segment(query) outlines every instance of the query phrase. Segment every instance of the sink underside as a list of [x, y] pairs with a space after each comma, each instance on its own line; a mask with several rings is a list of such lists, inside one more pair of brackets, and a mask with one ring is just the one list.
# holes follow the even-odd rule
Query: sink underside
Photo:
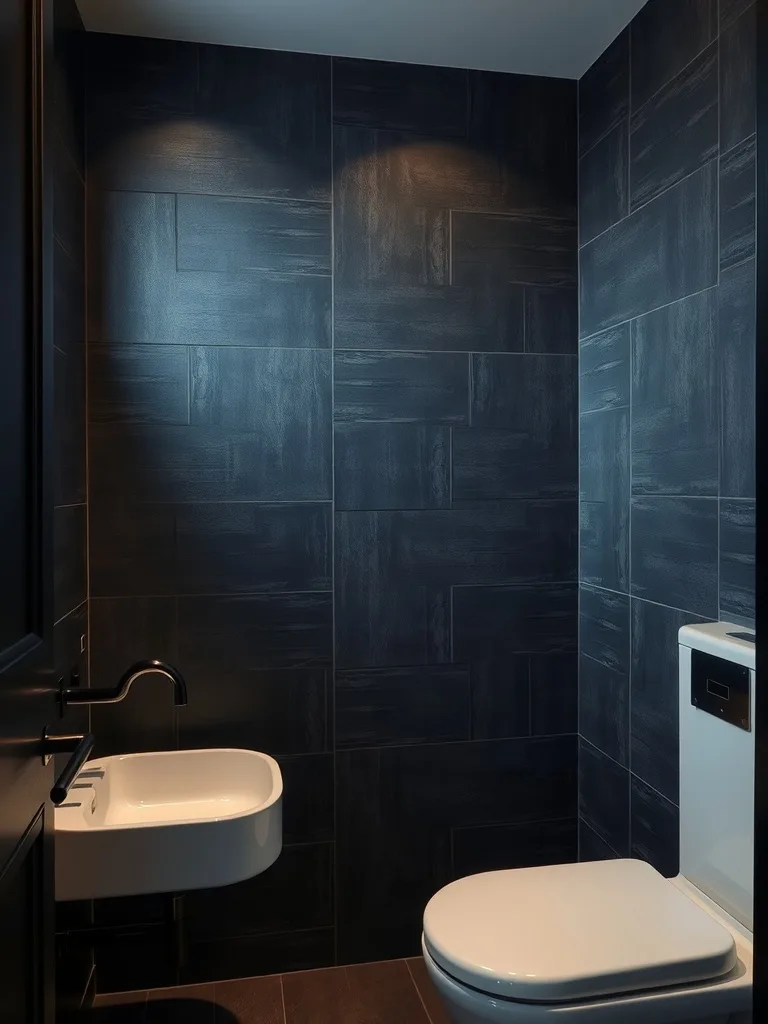
[[76, 900], [217, 887], [241, 881], [265, 870], [275, 861], [282, 848], [282, 781], [278, 764], [269, 756], [251, 751], [223, 749], [122, 755], [87, 761], [71, 789], [68, 800], [55, 810], [56, 874], [56, 900]]

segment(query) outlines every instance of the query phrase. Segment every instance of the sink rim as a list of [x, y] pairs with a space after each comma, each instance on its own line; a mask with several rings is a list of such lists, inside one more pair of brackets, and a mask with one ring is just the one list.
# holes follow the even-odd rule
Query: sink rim
[[204, 817], [178, 818], [97, 825], [88, 825], [84, 820], [80, 805], [69, 807], [65, 805], [54, 809], [54, 832], [66, 832], [72, 834], [89, 834], [148, 829], [171, 829], [181, 827], [200, 826], [252, 817], [267, 811], [281, 800], [283, 789], [282, 775], [278, 762], [267, 753], [239, 748], [222, 747], [218, 748], [195, 748], [177, 751], [147, 751], [92, 758], [85, 762], [81, 773], [105, 763], [146, 758], [173, 757], [188, 754], [235, 754], [265, 762], [270, 771], [271, 791], [267, 799], [262, 802], [233, 813]]

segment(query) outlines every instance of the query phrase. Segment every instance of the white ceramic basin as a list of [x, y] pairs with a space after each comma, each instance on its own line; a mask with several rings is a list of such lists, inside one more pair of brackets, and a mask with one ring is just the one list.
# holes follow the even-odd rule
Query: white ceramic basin
[[217, 887], [245, 880], [265, 870], [277, 859], [282, 847], [282, 780], [278, 762], [264, 754], [234, 748], [120, 755], [87, 761], [71, 789], [67, 801], [55, 809], [56, 900], [76, 900]]

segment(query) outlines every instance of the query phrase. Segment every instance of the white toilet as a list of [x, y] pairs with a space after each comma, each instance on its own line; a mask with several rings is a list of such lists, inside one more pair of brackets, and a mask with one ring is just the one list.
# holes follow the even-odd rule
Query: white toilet
[[669, 881], [642, 861], [628, 859], [483, 873], [455, 881], [436, 894], [425, 908], [422, 947], [428, 971], [455, 1024], [533, 1024], [560, 1021], [589, 1024], [747, 1024], [751, 1021], [752, 975], [753, 843], [755, 644], [742, 627], [719, 623], [680, 629], [680, 875]]

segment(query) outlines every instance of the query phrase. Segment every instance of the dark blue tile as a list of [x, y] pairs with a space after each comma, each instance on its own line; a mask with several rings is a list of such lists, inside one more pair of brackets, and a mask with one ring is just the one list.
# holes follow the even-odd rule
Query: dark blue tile
[[335, 427], [335, 493], [336, 509], [343, 510], [448, 508], [450, 504], [451, 445], [450, 428], [415, 424], [389, 423], [338, 423]]
[[471, 709], [472, 739], [495, 739], [526, 736], [530, 735], [530, 691], [529, 658], [523, 654], [504, 658], [478, 657], [471, 665]]
[[556, 654], [537, 654], [529, 655], [531, 734], [536, 736], [578, 733], [578, 661], [576, 653]]
[[755, 559], [756, 521], [755, 501], [724, 499], [720, 503], [720, 615], [723, 619], [753, 626], [755, 619], [755, 585], [756, 563]]
[[720, 27], [721, 31], [733, 20], [740, 15], [756, 1], [754, 0], [720, 0]]
[[87, 525], [86, 506], [82, 504], [69, 506], [57, 507], [54, 511], [54, 522], [53, 526], [54, 546], [53, 614], [55, 620], [59, 620], [79, 606], [87, 599]]
[[627, 120], [623, 120], [582, 157], [579, 163], [579, 242], [583, 245], [626, 216], [629, 211], [629, 160], [628, 127]]
[[757, 5], [753, 2], [745, 11], [726, 26], [720, 35], [720, 146], [722, 154], [753, 134], [756, 128], [757, 76], [757, 28], [756, 17]]
[[629, 856], [629, 771], [584, 740], [579, 740], [579, 815], [594, 831], [601, 841], [622, 857]]
[[463, 351], [516, 352], [524, 349], [525, 288], [516, 285], [471, 287], [415, 285], [382, 285], [350, 287], [337, 282], [335, 292], [334, 319], [334, 345], [336, 349], [367, 350]]
[[579, 346], [580, 412], [584, 413], [615, 408], [628, 407], [630, 392], [630, 324], [624, 324], [581, 341]]
[[718, 0], [650, 0], [634, 19], [631, 28], [631, 82], [632, 110], [636, 110], [668, 82], [715, 39], [718, 29]]
[[627, 408], [587, 414], [581, 417], [580, 533], [581, 573], [582, 582], [623, 592], [629, 589], [629, 413]]
[[348, 670], [337, 672], [335, 689], [336, 749], [452, 741], [470, 738], [470, 678], [468, 669], [457, 666], [421, 666], [414, 668]]
[[579, 862], [585, 862], [604, 860], [617, 859], [618, 855], [593, 828], [580, 818], [578, 824], [579, 852]]
[[630, 29], [626, 28], [611, 44], [580, 79], [579, 86], [579, 148], [582, 155], [591, 148], [613, 128], [629, 115], [629, 92], [630, 72], [629, 67]]
[[630, 131], [630, 179], [632, 183], [630, 205], [634, 210], [718, 155], [718, 45], [713, 43], [632, 115]]
[[410, 131], [442, 138], [462, 138], [467, 134], [468, 92], [467, 72], [459, 69], [346, 58], [333, 58], [333, 117], [335, 122], [365, 127]]
[[633, 773], [674, 803], [678, 801], [679, 756], [678, 751], [678, 724], [679, 720], [678, 633], [681, 626], [705, 621], [698, 616], [637, 600], [632, 600], [632, 615], [631, 725], [631, 765]]
[[177, 271], [208, 271], [225, 273], [262, 270], [293, 274], [331, 275], [331, 209], [329, 204], [281, 199], [253, 199], [184, 194], [176, 196], [177, 247]]
[[720, 164], [720, 258], [721, 270], [740, 264], [755, 255], [756, 215], [756, 136], [751, 136], [721, 157]]
[[577, 858], [577, 824], [575, 819], [565, 819], [559, 821], [512, 825], [493, 825], [454, 829], [452, 834], [454, 876], [458, 878], [483, 872], [574, 862]]
[[[578, 294], [576, 288], [550, 288], [529, 286], [525, 288], [525, 352], [536, 353], [563, 354], [576, 354], [578, 350]], [[473, 346], [474, 351], [479, 350]]]
[[630, 598], [625, 595], [581, 586], [580, 594], [579, 652], [616, 672], [628, 676], [630, 657]]
[[53, 501], [57, 505], [85, 504], [87, 475], [86, 468], [86, 345], [80, 345], [65, 352], [57, 348], [53, 349], [54, 401], [54, 483]]
[[585, 337], [716, 284], [718, 271], [717, 232], [717, 163], [711, 162], [583, 247], [580, 253], [581, 335]]
[[672, 878], [679, 873], [679, 812], [677, 807], [658, 793], [633, 776], [631, 782], [631, 856], [648, 862], [665, 877]]
[[461, 286], [483, 280], [545, 286], [574, 286], [577, 278], [577, 235], [575, 219], [538, 217], [520, 213], [504, 215], [454, 211], [451, 215], [452, 236], [453, 281]]
[[629, 767], [629, 677], [626, 672], [613, 670], [582, 653], [579, 659], [579, 733], [594, 746], [622, 765]]
[[755, 497], [755, 403], [756, 315], [755, 288], [755, 260], [750, 261], [722, 273], [718, 291], [719, 309], [720, 369], [722, 395], [720, 464], [721, 470], [720, 495], [731, 497]]
[[[576, 498], [577, 478], [575, 424], [572, 430], [564, 421], [570, 412], [562, 406], [556, 410], [563, 417], [547, 423], [531, 421], [518, 431], [511, 429], [455, 428], [453, 434], [453, 504], [454, 508], [493, 507], [497, 502], [523, 498]], [[531, 404], [543, 397], [541, 393], [529, 392]]]
[[577, 590], [574, 584], [532, 586], [459, 587], [454, 590], [454, 658], [463, 661], [481, 659], [491, 651], [495, 654], [573, 652], [577, 647]]
[[89, 345], [88, 354], [89, 403], [88, 414], [90, 422], [109, 422], [185, 424], [189, 423], [189, 363], [188, 350], [180, 346]]
[[469, 402], [469, 360], [465, 354], [396, 352], [336, 352], [334, 359], [334, 382], [335, 416], [337, 421], [389, 421], [409, 423], [460, 424], [468, 422]]
[[711, 289], [642, 317], [632, 324], [632, 488], [634, 494], [718, 495], [719, 382], [717, 340], [717, 292]]
[[701, 615], [715, 617], [718, 609], [718, 521], [717, 498], [647, 497], [632, 499], [631, 518], [631, 549], [632, 567], [631, 590], [633, 596], [681, 608], [691, 608]]
[[506, 355], [473, 355], [471, 363], [472, 371], [471, 420], [473, 427], [505, 429], [517, 432], [526, 431], [544, 434], [559, 430], [559, 440], [565, 446], [573, 445], [577, 404], [577, 365], [575, 357], [536, 355]]

